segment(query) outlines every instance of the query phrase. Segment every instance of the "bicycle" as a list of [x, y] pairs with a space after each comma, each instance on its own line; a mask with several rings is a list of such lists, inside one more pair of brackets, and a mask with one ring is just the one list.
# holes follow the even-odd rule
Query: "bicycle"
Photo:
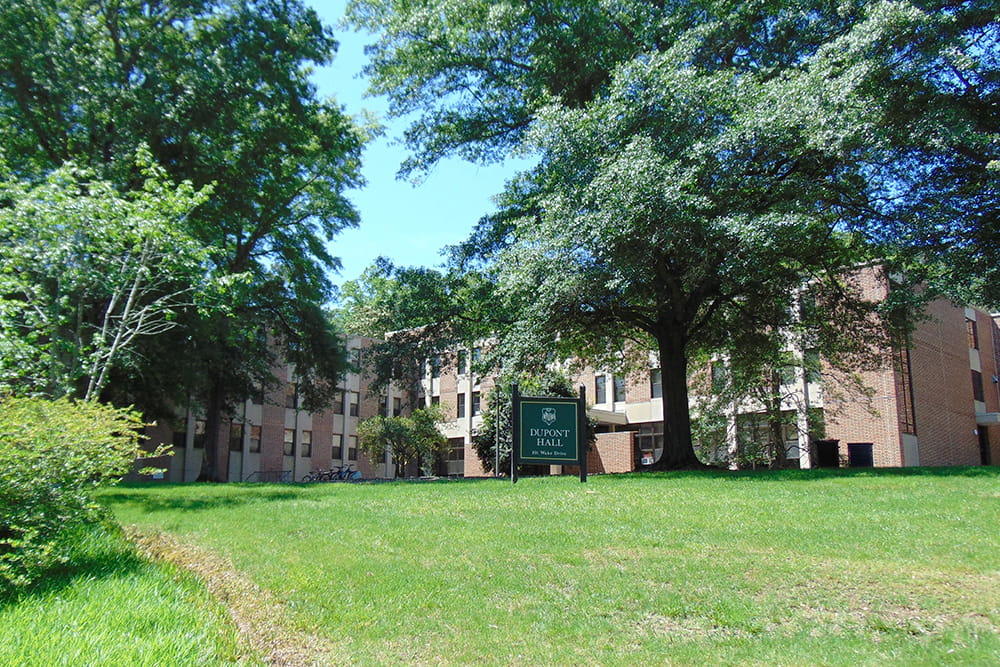
[[353, 464], [348, 463], [348, 464], [338, 467], [335, 479], [337, 481], [357, 481], [363, 479], [363, 474], [358, 470], [351, 470]]

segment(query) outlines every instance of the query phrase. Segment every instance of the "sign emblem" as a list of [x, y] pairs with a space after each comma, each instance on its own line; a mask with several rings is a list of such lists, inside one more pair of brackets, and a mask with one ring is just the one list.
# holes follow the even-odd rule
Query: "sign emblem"
[[557, 419], [556, 410], [553, 408], [543, 408], [541, 415], [542, 420], [548, 425], [551, 426]]

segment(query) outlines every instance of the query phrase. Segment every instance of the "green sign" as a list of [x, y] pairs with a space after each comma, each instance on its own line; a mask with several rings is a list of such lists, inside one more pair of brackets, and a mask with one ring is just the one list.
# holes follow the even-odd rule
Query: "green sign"
[[540, 464], [576, 464], [580, 460], [579, 437], [579, 401], [575, 399], [558, 400], [550, 399], [522, 398], [519, 403], [519, 459], [521, 463]]

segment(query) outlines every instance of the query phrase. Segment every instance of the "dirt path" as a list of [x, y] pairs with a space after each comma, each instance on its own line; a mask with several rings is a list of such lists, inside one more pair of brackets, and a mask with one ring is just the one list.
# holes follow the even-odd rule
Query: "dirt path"
[[207, 588], [226, 608], [244, 640], [270, 665], [279, 667], [317, 666], [334, 664], [343, 661], [334, 659], [332, 649], [322, 640], [314, 635], [290, 629], [286, 623], [284, 607], [268, 593], [238, 573], [226, 559], [201, 548], [181, 542], [174, 537], [163, 533], [144, 533], [131, 526], [126, 532], [142, 553], [155, 560], [166, 561], [194, 574], [204, 581]]

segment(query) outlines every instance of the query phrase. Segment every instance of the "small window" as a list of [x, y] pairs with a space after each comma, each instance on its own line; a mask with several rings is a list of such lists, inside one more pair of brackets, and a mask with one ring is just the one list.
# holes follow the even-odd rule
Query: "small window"
[[359, 369], [361, 364], [361, 350], [358, 348], [350, 348], [350, 354], [351, 364], [357, 369]]
[[440, 404], [440, 397], [439, 395], [435, 395], [431, 397], [430, 404], [433, 406], [439, 406]]
[[284, 429], [284, 447], [283, 452], [285, 456], [293, 456], [295, 451], [295, 429]]
[[286, 383], [285, 394], [285, 407], [293, 409], [297, 408], [297, 385], [290, 382]]
[[464, 461], [465, 457], [465, 444], [463, 438], [454, 438], [449, 440], [450, 448], [448, 458], [449, 461], [456, 462]]
[[459, 393], [457, 396], [457, 418], [464, 418], [466, 415], [466, 395], [463, 393]]
[[351, 435], [353, 436], [349, 436], [348, 459], [350, 461], [357, 461], [358, 457], [358, 448], [357, 446], [358, 440], [357, 436]]
[[358, 392], [350, 392], [349, 416], [357, 417], [359, 413], [359, 403], [360, 397]]
[[386, 417], [389, 416], [388, 397], [384, 395], [378, 397], [379, 415]]
[[711, 364], [711, 378], [713, 391], [719, 392], [725, 389], [727, 382], [725, 365], [721, 362], [716, 362]]
[[263, 387], [258, 387], [253, 391], [251, 398], [252, 403], [258, 405], [264, 405], [264, 397], [265, 393]]
[[978, 332], [978, 326], [976, 320], [972, 319], [966, 319], [966, 323], [968, 339], [968, 344], [970, 348], [978, 350], [980, 347]]
[[468, 363], [467, 354], [466, 350], [460, 350], [457, 355], [457, 372], [459, 375], [463, 375], [467, 374], [468, 370]]
[[978, 371], [972, 370], [972, 380], [974, 401], [985, 402], [985, 396], [982, 373]]
[[650, 372], [650, 394], [651, 398], [662, 398], [662, 375], [660, 369], [652, 369]]
[[439, 378], [441, 370], [441, 359], [440, 355], [434, 355], [429, 359], [430, 373], [430, 378]]
[[476, 416], [481, 414], [481, 403], [480, 392], [472, 392], [472, 397], [471, 412], [472, 416]]
[[402, 413], [402, 407], [401, 398], [395, 397], [393, 400], [393, 416], [400, 416]]
[[300, 457], [311, 457], [312, 452], [311, 431], [307, 430], [303, 430], [301, 436]]
[[248, 446], [249, 451], [257, 453], [260, 452], [261, 444], [261, 426], [257, 425], [251, 425], [250, 429], [249, 448]]
[[229, 440], [229, 451], [236, 452], [242, 451], [243, 431], [243, 423], [232, 423], [230, 427]]
[[595, 404], [603, 404], [607, 402], [607, 379], [605, 375], [599, 375], [595, 377]]
[[343, 454], [343, 447], [344, 441], [343, 434], [335, 434], [332, 435], [332, 458], [338, 460], [342, 460]]
[[334, 414], [340, 415], [344, 415], [344, 404], [345, 392], [342, 390], [337, 390], [334, 396], [333, 403], [333, 410]]
[[626, 386], [624, 377], [616, 376], [614, 378], [614, 402], [624, 402], [626, 399]]

